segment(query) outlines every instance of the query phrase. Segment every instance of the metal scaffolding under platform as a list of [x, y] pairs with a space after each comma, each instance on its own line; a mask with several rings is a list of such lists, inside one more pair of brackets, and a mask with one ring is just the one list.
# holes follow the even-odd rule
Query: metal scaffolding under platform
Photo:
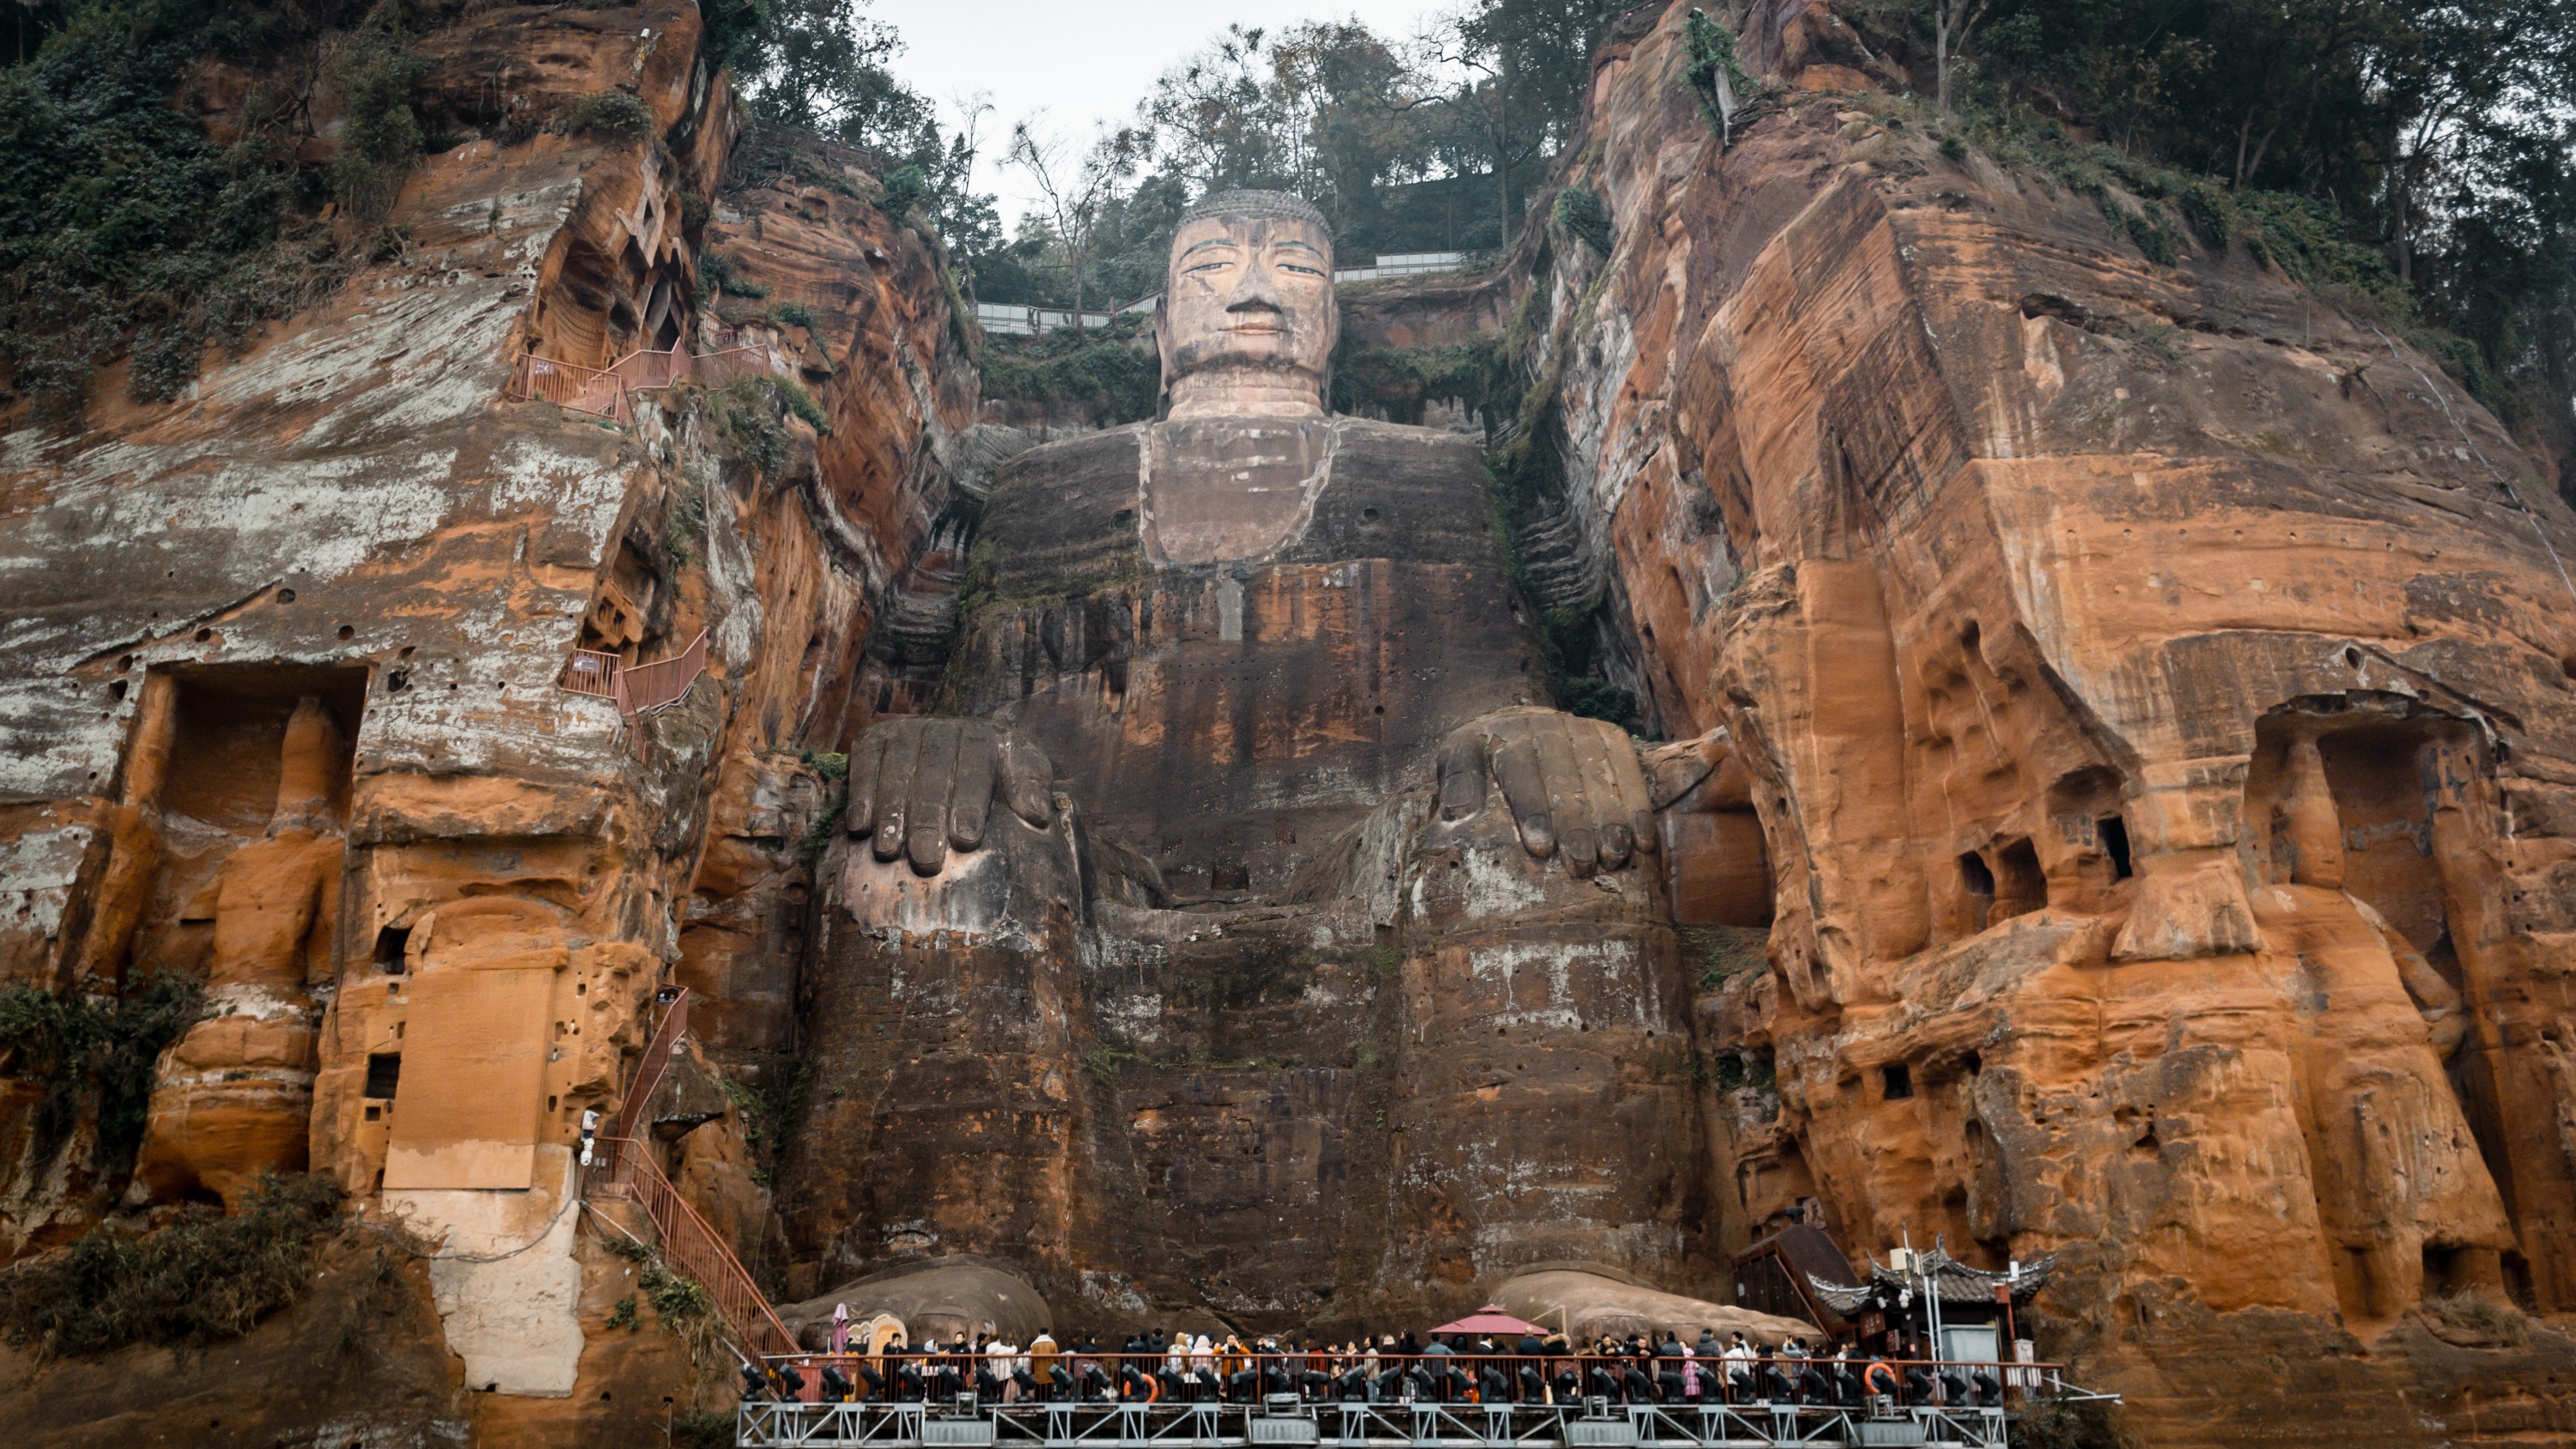
[[1935, 1406], [1861, 1408], [1814, 1404], [1585, 1405], [1297, 1403], [1273, 1405], [1206, 1403], [989, 1404], [961, 1410], [923, 1403], [812, 1403], [745, 1401], [738, 1409], [739, 1446], [874, 1446], [884, 1449], [1233, 1449], [1237, 1446], [1367, 1446], [1371, 1449], [1738, 1449], [1786, 1449], [1790, 1446], [1957, 1446], [1961, 1449], [2007, 1449], [2008, 1412], [2001, 1407]]

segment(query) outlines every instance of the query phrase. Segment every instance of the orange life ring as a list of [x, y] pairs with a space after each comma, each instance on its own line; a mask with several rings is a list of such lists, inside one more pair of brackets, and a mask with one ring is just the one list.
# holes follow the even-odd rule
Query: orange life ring
[[1146, 1379], [1148, 1391], [1146, 1402], [1150, 1404], [1159, 1402], [1161, 1384], [1158, 1378], [1148, 1375]]
[[[1892, 1395], [1898, 1388], [1898, 1376], [1891, 1366], [1883, 1360], [1873, 1360], [1863, 1374], [1864, 1387]], [[1883, 1377], [1883, 1387], [1879, 1387]]]

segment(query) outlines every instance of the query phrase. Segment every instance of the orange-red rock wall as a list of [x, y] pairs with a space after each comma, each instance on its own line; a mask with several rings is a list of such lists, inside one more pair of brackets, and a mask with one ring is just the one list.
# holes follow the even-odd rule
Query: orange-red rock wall
[[[1531, 278], [1573, 316], [1558, 390], [1574, 513], [1610, 569], [1613, 623], [1658, 726], [1677, 737], [1721, 726], [1748, 770], [1776, 886], [1768, 974], [1704, 1002], [1722, 1043], [1777, 1060], [1776, 1121], [1748, 1108], [1731, 1130], [1737, 1243], [1811, 1199], [1852, 1250], [1935, 1238], [1993, 1265], [2058, 1252], [2042, 1346], [2131, 1397], [2130, 1422], [2161, 1444], [2309, 1430], [2391, 1444], [2466, 1429], [2474, 1395], [2483, 1432], [2566, 1433], [2558, 1348], [2475, 1360], [2434, 1337], [2424, 1300], [2472, 1289], [2569, 1312], [2571, 1156], [2559, 1130], [2568, 958], [2572, 597], [2550, 554], [2576, 554], [2576, 526], [2502, 430], [2433, 365], [2233, 248], [2193, 243], [2174, 267], [2152, 264], [2084, 198], [1976, 152], [1952, 161], [1844, 69], [1816, 11], [1761, 7], [1746, 29], [1780, 90], [1724, 149], [1680, 77], [1679, 8], [1601, 57], [1587, 158], [1565, 178], [1603, 195], [1617, 228], [1607, 260], [1560, 236]], [[2425, 1404], [2426, 1424], [2403, 1426], [2357, 1406], [2360, 1385]]]

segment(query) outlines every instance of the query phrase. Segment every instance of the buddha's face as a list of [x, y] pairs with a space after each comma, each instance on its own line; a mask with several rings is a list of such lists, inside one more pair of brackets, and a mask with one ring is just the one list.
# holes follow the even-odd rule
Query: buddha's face
[[1330, 239], [1321, 227], [1297, 218], [1209, 216], [1185, 223], [1174, 240], [1160, 333], [1165, 384], [1173, 396], [1173, 414], [1321, 412], [1325, 370], [1337, 338], [1338, 314], [1332, 293]]

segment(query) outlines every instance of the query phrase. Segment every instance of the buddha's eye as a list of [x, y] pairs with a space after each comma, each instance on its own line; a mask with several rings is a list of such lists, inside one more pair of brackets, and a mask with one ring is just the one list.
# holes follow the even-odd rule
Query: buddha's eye
[[1230, 259], [1220, 259], [1201, 263], [1187, 268], [1185, 274], [1196, 274], [1216, 270], [1220, 270], [1232, 264]]
[[1323, 275], [1319, 269], [1298, 264], [1282, 262], [1278, 264], [1281, 270], [1311, 276], [1319, 276]]

